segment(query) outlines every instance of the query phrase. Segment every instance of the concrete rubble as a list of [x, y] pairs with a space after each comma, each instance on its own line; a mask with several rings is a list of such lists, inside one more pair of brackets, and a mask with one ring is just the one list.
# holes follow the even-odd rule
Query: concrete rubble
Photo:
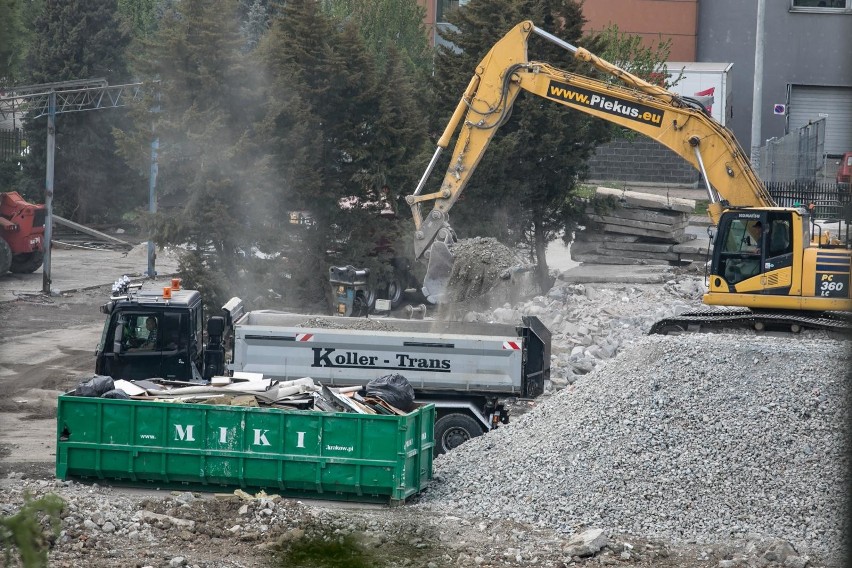
[[601, 187], [596, 190], [597, 201], [586, 210], [590, 221], [584, 230], [577, 231], [571, 249], [571, 256], [574, 261], [592, 264], [636, 265], [675, 264], [705, 259], [707, 253], [706, 244], [699, 246], [692, 242], [696, 236], [686, 231], [696, 204], [695, 200]]

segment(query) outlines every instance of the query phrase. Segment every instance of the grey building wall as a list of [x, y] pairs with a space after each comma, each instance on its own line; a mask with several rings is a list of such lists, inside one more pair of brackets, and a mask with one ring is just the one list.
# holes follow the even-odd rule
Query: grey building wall
[[[762, 140], [785, 135], [786, 120], [784, 116], [773, 114], [773, 104], [787, 102], [788, 84], [852, 87], [852, 12], [840, 13], [812, 13], [791, 11], [791, 0], [766, 0], [764, 26], [765, 30], [763, 94], [761, 108]], [[733, 118], [729, 126], [748, 153], [751, 143], [751, 133], [757, 0], [699, 0], [697, 57], [699, 61], [728, 61], [734, 63], [732, 73], [734, 108]]]
[[633, 139], [617, 139], [597, 147], [595, 153], [588, 162], [589, 170], [587, 178], [598, 181], [662, 183], [689, 186], [695, 186], [700, 179], [698, 171], [688, 162], [668, 148], [652, 139], [639, 135]]

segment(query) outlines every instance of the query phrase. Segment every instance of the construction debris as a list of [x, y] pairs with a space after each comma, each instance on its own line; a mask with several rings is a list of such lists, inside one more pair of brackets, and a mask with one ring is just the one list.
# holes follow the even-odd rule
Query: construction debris
[[521, 264], [518, 258], [510, 249], [493, 238], [476, 237], [469, 239], [460, 240], [453, 245], [452, 250], [454, 257], [452, 272], [450, 277], [448, 293], [450, 301], [459, 302], [479, 297], [488, 293], [502, 281], [510, 278], [510, 268]]
[[[333, 388], [315, 383], [313, 379], [309, 377], [286, 381], [263, 378], [241, 379], [235, 377], [213, 378], [210, 384], [201, 384], [155, 379], [132, 381], [123, 380], [113, 381], [111, 377], [96, 376], [92, 379], [80, 383], [78, 388], [68, 393], [76, 396], [116, 398], [112, 393], [118, 393], [120, 398], [149, 401], [234, 406], [371, 414], [404, 415], [408, 413], [382, 399], [374, 390], [369, 391], [363, 386], [339, 388]], [[412, 405], [410, 411], [417, 407]]]
[[684, 245], [696, 237], [685, 232], [691, 214], [695, 209], [695, 200], [669, 197], [602, 187], [598, 187], [595, 195], [600, 199], [614, 201], [614, 205], [595, 208], [591, 204], [586, 212], [590, 221], [585, 231], [578, 231], [571, 247], [571, 256], [574, 261], [592, 264], [627, 264], [631, 265], [654, 264], [680, 264], [703, 258], [694, 246]]

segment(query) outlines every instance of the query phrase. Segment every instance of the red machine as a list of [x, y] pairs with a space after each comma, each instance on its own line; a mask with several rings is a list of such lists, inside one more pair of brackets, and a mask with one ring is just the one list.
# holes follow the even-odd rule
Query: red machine
[[842, 157], [842, 161], [836, 173], [836, 183], [848, 183], [852, 182], [852, 152], [846, 152]]
[[24, 200], [22, 196], [16, 192], [0, 193], [0, 241], [0, 277], [10, 271], [17, 273], [31, 273], [35, 271], [42, 265], [44, 250], [44, 231], [46, 212], [45, 206], [32, 204]]

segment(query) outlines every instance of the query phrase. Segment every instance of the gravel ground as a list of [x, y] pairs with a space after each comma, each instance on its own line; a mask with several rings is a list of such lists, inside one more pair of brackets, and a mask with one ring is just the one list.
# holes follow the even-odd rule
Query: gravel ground
[[758, 534], [788, 540], [796, 549], [836, 563], [846, 529], [843, 516], [847, 487], [845, 375], [849, 360], [845, 344], [836, 341], [724, 335], [645, 337], [629, 350], [553, 396], [509, 426], [472, 441], [435, 461], [435, 470], [440, 479], [424, 496], [421, 505], [439, 513], [460, 509], [480, 515], [496, 514], [569, 533], [591, 525], [677, 541], [715, 542]]
[[[547, 395], [534, 401], [517, 401], [512, 422], [435, 460], [436, 479], [422, 495], [396, 509], [273, 498], [253, 499], [89, 486], [14, 471], [0, 481], [0, 518], [18, 511], [27, 492], [37, 496], [53, 492], [66, 500], [61, 536], [53, 540], [49, 566], [198, 566], [356, 566], [433, 568], [479, 566], [534, 566], [548, 568], [611, 565], [675, 568], [768, 566], [790, 568], [842, 566], [843, 526], [840, 511], [846, 495], [844, 433], [848, 411], [844, 379], [849, 359], [845, 344], [814, 332], [793, 336], [702, 334], [671, 337], [646, 337], [655, 320], [699, 306], [704, 281], [693, 274], [679, 274], [663, 285], [582, 285], [560, 282], [548, 293], [525, 302], [465, 315], [467, 321], [517, 322], [521, 314], [538, 315], [553, 332], [552, 376]], [[314, 544], [330, 559], [335, 545], [361, 556], [325, 563], [293, 560]]]

